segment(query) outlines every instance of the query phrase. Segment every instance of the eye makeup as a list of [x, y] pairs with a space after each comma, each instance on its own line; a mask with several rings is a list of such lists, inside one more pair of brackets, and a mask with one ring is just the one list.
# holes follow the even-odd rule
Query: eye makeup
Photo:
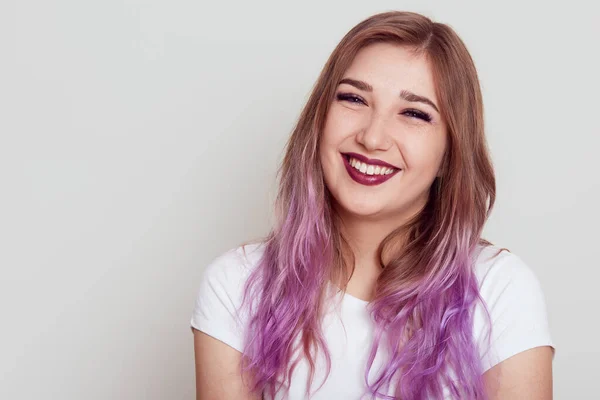
[[[431, 115], [425, 112], [415, 109], [406, 109], [400, 114], [413, 118], [419, 119], [423, 121], [428, 123], [432, 121]], [[339, 101], [343, 101], [355, 104], [362, 104], [367, 105], [365, 101], [359, 96], [351, 93], [340, 92], [336, 94], [336, 99]]]

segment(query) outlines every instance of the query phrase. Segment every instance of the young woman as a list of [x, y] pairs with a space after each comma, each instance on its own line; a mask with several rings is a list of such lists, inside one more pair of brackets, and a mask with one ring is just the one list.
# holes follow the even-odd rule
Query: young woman
[[336, 47], [325, 66], [291, 136], [280, 172], [280, 187], [276, 204], [276, 223], [268, 237], [258, 243], [246, 245], [223, 254], [206, 268], [191, 322], [194, 331], [198, 399], [397, 399], [551, 399], [553, 347], [548, 329], [543, 293], [533, 272], [515, 255], [481, 239], [482, 229], [495, 201], [495, 179], [484, 136], [482, 99], [475, 66], [462, 41], [451, 28], [414, 13], [390, 12], [373, 16], [354, 27]]

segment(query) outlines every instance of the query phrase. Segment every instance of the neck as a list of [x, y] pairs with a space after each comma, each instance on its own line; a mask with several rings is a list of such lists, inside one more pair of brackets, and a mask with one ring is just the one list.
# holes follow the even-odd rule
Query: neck
[[[403, 226], [415, 215], [421, 210], [423, 204], [413, 209], [409, 212], [394, 216], [388, 215], [377, 217], [367, 217], [349, 213], [337, 206], [337, 212], [340, 218], [342, 232], [349, 244], [353, 254], [356, 268], [365, 269], [372, 271], [377, 271], [381, 269], [381, 261], [378, 256], [378, 249], [380, 245], [387, 236], [399, 227]], [[386, 262], [386, 253], [391, 250], [395, 252], [401, 250], [404, 243], [400, 240], [393, 243], [393, 247], [388, 247], [383, 250], [382, 258], [384, 263]]]
[[353, 254], [356, 268], [374, 271], [381, 269], [381, 263], [378, 256], [378, 249], [383, 240], [392, 232], [407, 221], [403, 220], [395, 220], [391, 218], [373, 219], [362, 217], [341, 212], [339, 215], [342, 222], [342, 228], [343, 234], [348, 242]]

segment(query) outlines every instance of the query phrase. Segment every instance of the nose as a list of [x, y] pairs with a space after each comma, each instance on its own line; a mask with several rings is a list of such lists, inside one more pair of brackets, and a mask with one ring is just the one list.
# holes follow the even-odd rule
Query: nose
[[365, 147], [367, 151], [387, 150], [391, 147], [392, 141], [388, 133], [388, 121], [386, 117], [374, 113], [364, 126], [356, 136], [356, 141]]

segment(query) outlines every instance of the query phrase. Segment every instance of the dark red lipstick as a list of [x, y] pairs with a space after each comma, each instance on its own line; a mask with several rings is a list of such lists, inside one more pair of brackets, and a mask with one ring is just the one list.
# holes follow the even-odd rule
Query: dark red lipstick
[[[353, 153], [341, 153], [344, 164], [348, 173], [353, 180], [360, 184], [370, 186], [378, 185], [386, 181], [398, 173], [401, 169], [381, 160], [368, 158], [359, 154]], [[370, 165], [376, 165], [394, 169], [392, 173], [385, 175], [370, 175], [363, 173], [351, 166], [350, 161], [351, 157]]]

